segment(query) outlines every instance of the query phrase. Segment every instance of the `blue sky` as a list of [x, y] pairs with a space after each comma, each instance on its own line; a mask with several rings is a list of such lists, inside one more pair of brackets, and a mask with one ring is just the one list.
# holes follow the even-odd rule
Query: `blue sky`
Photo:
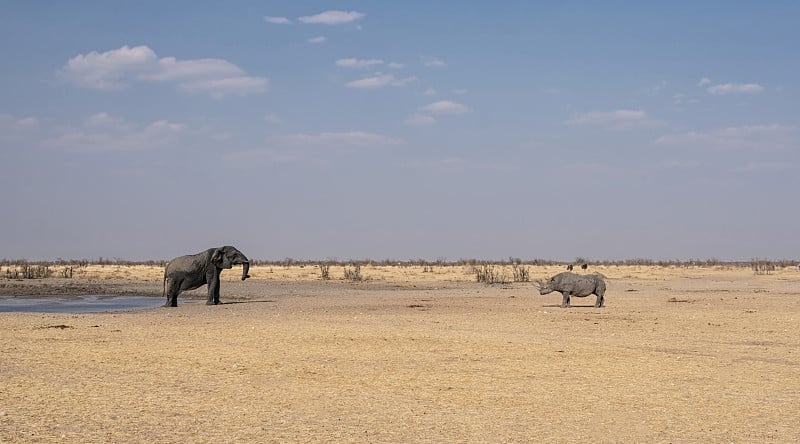
[[135, 260], [168, 258], [223, 244], [234, 244], [252, 258], [340, 259], [503, 258], [589, 259], [797, 258], [800, 251], [798, 190], [800, 167], [800, 4], [793, 2], [422, 2], [309, 1], [235, 2], [70, 2], [8, 1], [0, 4], [0, 182], [0, 257], [36, 259], [112, 257]]

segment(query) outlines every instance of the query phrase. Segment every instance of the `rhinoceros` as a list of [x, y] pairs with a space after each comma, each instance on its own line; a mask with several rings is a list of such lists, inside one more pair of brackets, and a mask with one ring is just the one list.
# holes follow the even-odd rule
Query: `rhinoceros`
[[570, 306], [570, 299], [572, 296], [579, 297], [584, 297], [594, 294], [597, 296], [595, 307], [599, 308], [604, 306], [604, 296], [606, 289], [606, 285], [602, 277], [597, 274], [585, 275], [581, 275], [570, 272], [562, 272], [552, 277], [546, 281], [541, 281], [536, 284], [542, 296], [557, 290], [562, 293], [562, 301], [561, 308], [566, 308]]

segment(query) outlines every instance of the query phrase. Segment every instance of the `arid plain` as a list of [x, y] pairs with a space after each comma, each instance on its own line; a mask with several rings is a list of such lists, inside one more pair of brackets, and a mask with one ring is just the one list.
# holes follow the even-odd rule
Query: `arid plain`
[[[800, 270], [785, 267], [760, 276], [748, 268], [619, 266], [589, 267], [607, 277], [606, 308], [593, 308], [594, 296], [573, 300], [573, 308], [561, 309], [559, 293], [540, 296], [532, 283], [480, 285], [468, 266], [362, 267], [363, 282], [344, 281], [342, 267], [330, 267], [330, 280], [322, 280], [317, 266], [259, 266], [250, 268], [251, 279], [241, 283], [237, 268], [223, 272], [222, 306], [204, 305], [204, 288], [190, 292], [178, 307], [89, 314], [0, 313], [0, 442], [682, 442], [800, 442]], [[0, 280], [0, 297], [67, 294], [161, 295], [162, 267], [93, 265], [77, 269], [72, 279]], [[530, 266], [532, 281], [563, 271], [560, 267]]]

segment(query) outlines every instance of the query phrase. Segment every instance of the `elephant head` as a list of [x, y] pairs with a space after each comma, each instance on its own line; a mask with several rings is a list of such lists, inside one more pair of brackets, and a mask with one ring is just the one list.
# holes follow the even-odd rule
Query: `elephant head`
[[248, 273], [249, 269], [249, 260], [245, 255], [233, 246], [224, 246], [214, 250], [211, 257], [211, 261], [217, 268], [224, 269], [230, 269], [234, 265], [243, 264], [243, 271], [241, 280], [244, 280], [250, 277]]

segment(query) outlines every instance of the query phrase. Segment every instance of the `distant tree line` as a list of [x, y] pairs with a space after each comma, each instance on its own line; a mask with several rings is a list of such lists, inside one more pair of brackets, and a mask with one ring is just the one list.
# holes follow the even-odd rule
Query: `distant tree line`
[[[657, 260], [639, 258], [619, 260], [591, 260], [579, 257], [572, 261], [564, 261], [545, 259], [523, 259], [511, 257], [499, 260], [479, 259], [473, 258], [469, 259], [447, 260], [444, 256], [433, 260], [421, 259], [400, 260], [394, 259], [373, 260], [368, 258], [341, 260], [336, 259], [316, 260], [308, 260], [289, 258], [278, 260], [251, 259], [250, 266], [301, 267], [309, 266], [316, 267], [321, 264], [325, 266], [384, 266], [423, 267], [424, 271], [432, 271], [435, 267], [480, 266], [488, 265], [509, 266], [565, 266], [571, 264], [588, 264], [596, 266], [647, 266], [670, 267], [711, 267], [715, 266], [746, 267], [762, 270], [797, 266], [800, 262], [796, 260], [782, 259], [778, 260], [754, 259], [747, 261], [725, 261], [717, 259]], [[168, 260], [150, 260], [138, 261], [115, 258], [99, 257], [95, 259], [65, 259], [59, 258], [53, 261], [32, 261], [24, 259], [0, 259], [0, 267], [17, 266], [69, 266], [81, 268], [89, 265], [152, 266], [164, 267]]]

